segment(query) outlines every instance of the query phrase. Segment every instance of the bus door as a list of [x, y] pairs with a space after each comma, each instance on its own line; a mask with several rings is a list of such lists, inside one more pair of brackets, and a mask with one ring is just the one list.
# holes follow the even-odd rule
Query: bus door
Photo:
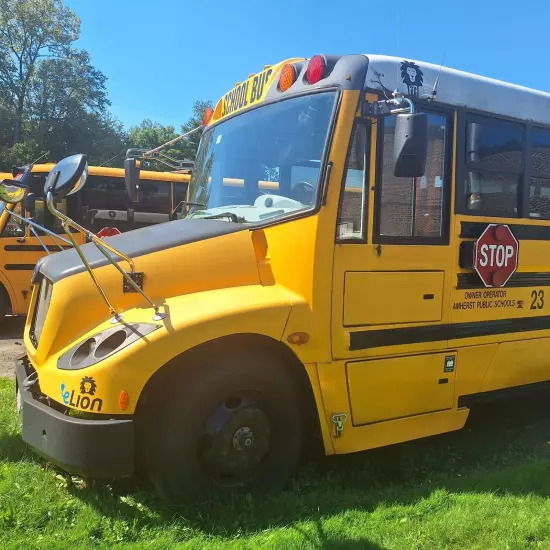
[[[37, 231], [40, 241], [35, 235], [28, 226], [13, 218], [9, 218], [1, 229], [0, 238], [1, 263], [0, 268], [14, 291], [16, 303], [12, 305], [12, 314], [26, 314], [30, 297], [30, 281], [35, 266], [39, 259], [46, 254], [40, 240], [46, 245], [52, 254], [61, 250], [52, 237], [49, 236], [42, 231]], [[32, 191], [36, 197], [34, 219], [37, 223], [66, 238], [65, 234], [57, 219], [47, 210], [43, 193], [45, 174], [33, 174]], [[28, 217], [31, 213], [23, 210], [22, 205], [17, 203], [14, 209], [15, 213]], [[56, 203], [58, 208], [63, 212], [67, 212], [67, 198]], [[76, 241], [82, 244], [85, 240], [84, 235], [75, 234]], [[71, 246], [57, 242], [66, 248], [71, 248]]]
[[453, 408], [456, 354], [447, 350], [447, 337], [442, 325], [449, 322], [450, 271], [453, 259], [449, 242], [449, 210], [451, 191], [452, 135], [452, 117], [442, 112], [429, 112], [429, 146], [425, 176], [418, 178], [396, 178], [393, 174], [393, 141], [396, 117], [392, 116], [375, 121], [357, 120], [353, 131], [339, 204], [334, 261], [332, 339], [334, 360], [344, 360], [353, 425], [364, 425]]

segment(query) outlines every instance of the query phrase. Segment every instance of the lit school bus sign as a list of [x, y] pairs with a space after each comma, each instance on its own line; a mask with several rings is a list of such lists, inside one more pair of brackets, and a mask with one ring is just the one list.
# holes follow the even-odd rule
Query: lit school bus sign
[[291, 59], [273, 66], [268, 66], [261, 72], [251, 76], [245, 81], [236, 86], [222, 97], [216, 106], [215, 112], [211, 122], [213, 122], [258, 104], [265, 100], [268, 91], [271, 87], [283, 66], [290, 62], [300, 61], [303, 59]]

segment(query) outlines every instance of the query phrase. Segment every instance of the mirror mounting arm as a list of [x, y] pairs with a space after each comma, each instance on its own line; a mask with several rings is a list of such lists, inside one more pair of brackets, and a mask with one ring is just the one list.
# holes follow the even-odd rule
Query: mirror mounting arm
[[50, 212], [64, 223], [82, 233], [97, 246], [102, 246], [128, 263], [130, 268], [131, 273], [135, 273], [135, 265], [132, 259], [122, 253], [102, 240], [93, 233], [83, 227], [55, 208], [52, 192], [48, 190], [47, 199], [48, 208]]
[[372, 117], [383, 117], [395, 114], [400, 114], [404, 113], [411, 114], [415, 114], [415, 107], [413, 101], [406, 97], [397, 90], [393, 92], [393, 98], [374, 102], [364, 101], [362, 107], [362, 115]]
[[[62, 224], [63, 228], [74, 247], [92, 279], [96, 287], [100, 293], [108, 308], [110, 313], [113, 317], [113, 321], [118, 322], [122, 319], [122, 315], [116, 313], [116, 311], [108, 299], [104, 291], [92, 270], [88, 262], [73, 236], [69, 225], [63, 221]], [[50, 201], [51, 193], [48, 193], [48, 206]]]
[[95, 284], [102, 296], [108, 307], [110, 312], [113, 316], [113, 323], [119, 322], [122, 318], [122, 314], [117, 314], [107, 297], [80, 248], [76, 242], [70, 230], [71, 227], [85, 234], [112, 265], [121, 273], [124, 278], [150, 305], [154, 309], [155, 313], [152, 320], [159, 320], [164, 319], [167, 315], [159, 311], [159, 306], [156, 305], [139, 286], [120, 266], [107, 252], [111, 252], [126, 261], [130, 264], [131, 274], [135, 273], [135, 266], [133, 261], [125, 255], [99, 238], [94, 234], [75, 222], [55, 208], [52, 191], [48, 191], [47, 196], [47, 202], [48, 208], [52, 214], [61, 220], [64, 229], [80, 257]]

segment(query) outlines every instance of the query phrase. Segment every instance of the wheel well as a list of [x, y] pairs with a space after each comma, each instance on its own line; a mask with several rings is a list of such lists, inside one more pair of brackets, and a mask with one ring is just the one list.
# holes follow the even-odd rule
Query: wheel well
[[139, 398], [135, 415], [146, 414], [147, 404], [154, 404], [154, 400], [162, 394], [162, 389], [168, 383], [185, 374], [186, 370], [193, 368], [193, 364], [222, 355], [234, 354], [243, 349], [252, 350], [278, 357], [282, 366], [292, 378], [299, 389], [302, 396], [304, 418], [306, 422], [305, 433], [313, 435], [320, 440], [321, 432], [319, 417], [311, 384], [303, 364], [289, 348], [280, 342], [264, 335], [254, 334], [237, 334], [210, 341], [186, 351], [172, 359], [153, 374], [146, 384]]
[[13, 314], [13, 308], [9, 294], [7, 290], [4, 285], [0, 282], [1, 303], [0, 307], [4, 309], [3, 313], [0, 308], [0, 315], [5, 314]]

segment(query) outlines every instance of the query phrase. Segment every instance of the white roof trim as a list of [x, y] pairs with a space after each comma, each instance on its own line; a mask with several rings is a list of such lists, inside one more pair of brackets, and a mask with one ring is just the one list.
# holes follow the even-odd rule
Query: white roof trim
[[369, 63], [365, 86], [372, 89], [393, 91], [396, 89], [410, 97], [430, 97], [438, 75], [439, 80], [435, 102], [468, 108], [527, 121], [550, 125], [550, 93], [540, 91], [460, 71], [423, 62], [388, 56], [364, 54], [369, 58]]

